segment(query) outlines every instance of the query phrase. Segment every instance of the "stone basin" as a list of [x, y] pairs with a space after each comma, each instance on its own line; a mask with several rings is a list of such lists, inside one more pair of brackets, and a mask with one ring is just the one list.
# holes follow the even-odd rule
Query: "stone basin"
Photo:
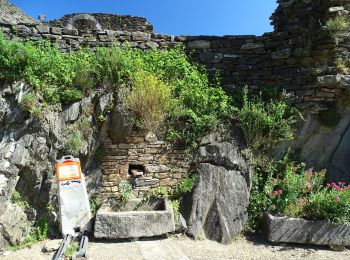
[[172, 207], [169, 201], [165, 199], [153, 199], [144, 203], [139, 199], [133, 199], [128, 201], [125, 205], [118, 207], [114, 207], [106, 203], [101, 206], [96, 215], [94, 234], [95, 238], [115, 239], [132, 238], [149, 237], [163, 235], [163, 234], [175, 231], [174, 215]]
[[300, 218], [278, 217], [268, 214], [267, 213], [266, 218], [268, 230], [268, 240], [272, 242], [307, 243], [307, 244], [326, 245], [350, 246], [350, 223], [342, 224], [338, 224], [322, 221], [310, 221]]

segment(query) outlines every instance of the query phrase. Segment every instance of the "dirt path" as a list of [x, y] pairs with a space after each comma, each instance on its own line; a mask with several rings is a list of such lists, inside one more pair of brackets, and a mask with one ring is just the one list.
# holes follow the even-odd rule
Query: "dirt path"
[[[260, 238], [245, 238], [239, 239], [231, 244], [226, 246], [208, 240], [198, 241], [194, 241], [188, 238], [181, 236], [158, 240], [145, 240], [133, 242], [120, 242], [94, 241], [89, 243], [89, 259], [94, 260], [140, 260], [191, 260], [207, 260], [230, 259], [254, 259], [271, 260], [276, 259], [280, 260], [289, 259], [306, 259], [325, 260], [333, 259], [342, 260], [350, 259], [350, 250], [345, 250], [341, 252], [332, 251], [325, 247], [321, 247], [297, 245], [273, 245]], [[10, 253], [8, 256], [0, 256], [1, 259], [10, 260], [26, 260], [30, 259], [37, 260], [42, 260], [51, 259], [53, 253], [49, 254], [41, 253], [41, 249], [46, 243], [42, 242], [35, 245], [30, 249], [25, 249]]]

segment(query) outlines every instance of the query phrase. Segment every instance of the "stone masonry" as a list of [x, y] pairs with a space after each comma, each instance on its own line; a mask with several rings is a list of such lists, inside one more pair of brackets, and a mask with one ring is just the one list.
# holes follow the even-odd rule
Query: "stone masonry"
[[[175, 187], [182, 179], [186, 177], [189, 169], [190, 160], [186, 158], [185, 150], [182, 147], [171, 145], [164, 141], [159, 141], [156, 135], [151, 133], [137, 132], [134, 131], [124, 142], [116, 144], [109, 142], [104, 142], [104, 155], [102, 161], [102, 176], [101, 187], [99, 193], [102, 199], [117, 197], [119, 196], [121, 180], [128, 180], [133, 186], [134, 195], [138, 197], [144, 194], [149, 190], [161, 186], [169, 189]], [[139, 177], [134, 177], [131, 173], [131, 169], [138, 169], [142, 171], [143, 175]]]
[[[0, 0], [1, 5], [5, 5], [18, 18], [10, 19], [6, 12], [0, 11], [0, 28], [6, 37], [19, 41], [30, 40], [48, 40], [58, 45], [63, 52], [74, 51], [87, 47], [92, 49], [114, 45], [122, 46], [127, 43], [136, 48], [165, 50], [180, 44], [184, 45], [193, 61], [205, 66], [210, 74], [218, 70], [222, 77], [222, 86], [228, 94], [235, 95], [235, 90], [247, 84], [252, 91], [258, 91], [268, 86], [275, 86], [285, 90], [283, 95], [287, 101], [300, 109], [305, 114], [306, 121], [303, 127], [300, 127], [299, 139], [295, 146], [301, 153], [301, 159], [318, 168], [326, 168], [338, 173], [342, 181], [346, 174], [350, 182], [350, 171], [347, 163], [349, 154], [346, 143], [350, 124], [349, 109], [350, 65], [348, 61], [350, 54], [349, 40], [350, 36], [349, 27], [334, 31], [327, 27], [327, 20], [350, 15], [350, 0], [278, 0], [278, 7], [271, 17], [275, 32], [266, 33], [261, 36], [248, 35], [228, 36], [177, 36], [154, 33], [151, 26], [144, 18], [99, 14], [79, 14], [67, 15], [59, 20], [43, 23], [31, 19], [19, 11], [12, 10], [5, 0]], [[320, 126], [318, 115], [328, 111], [335, 107], [340, 111], [342, 118], [336, 126]]]
[[142, 17], [121, 16], [102, 14], [78, 14], [66, 15], [62, 19], [44, 23], [22, 22], [7, 22], [5, 18], [0, 20], [0, 27], [7, 37], [20, 41], [29, 40], [37, 41], [43, 39], [58, 44], [62, 51], [73, 51], [85, 47], [94, 48], [108, 46], [113, 44], [122, 45], [128, 42], [131, 46], [143, 49], [165, 49], [173, 47], [180, 43], [185, 45], [188, 51], [193, 53], [192, 59], [200, 64], [205, 65], [209, 72], [217, 70], [221, 72], [224, 89], [229, 93], [234, 93], [235, 89], [247, 83], [252, 90], [257, 90], [267, 86], [276, 86], [286, 90], [285, 96], [288, 101], [302, 109], [308, 109], [315, 113], [327, 109], [350, 83], [350, 79], [341, 72], [337, 71], [335, 63], [338, 58], [347, 58], [349, 52], [346, 41], [349, 37], [349, 31], [339, 33], [339, 39], [336, 44], [331, 34], [325, 26], [327, 20], [336, 16], [347, 14], [350, 9], [349, 0], [318, 0], [314, 1], [296, 0], [279, 0], [279, 6], [271, 18], [276, 31], [259, 36], [250, 35], [236, 36], [176, 36], [153, 33], [153, 27]]

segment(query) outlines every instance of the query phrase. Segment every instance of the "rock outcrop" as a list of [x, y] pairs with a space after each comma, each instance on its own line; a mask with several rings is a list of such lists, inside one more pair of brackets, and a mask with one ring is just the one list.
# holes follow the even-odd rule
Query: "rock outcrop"
[[[84, 144], [80, 149], [79, 153], [87, 180], [92, 186], [96, 185], [97, 174], [88, 174], [98, 171], [96, 164], [91, 163], [94, 149], [97, 143], [97, 134], [93, 131], [94, 117], [86, 114], [89, 106], [93, 108], [92, 97], [86, 97], [81, 101], [60, 109], [53, 106], [44, 110], [39, 119], [20, 109], [20, 101], [30, 88], [21, 82], [10, 86], [0, 83], [0, 206], [0, 248], [9, 244], [14, 244], [20, 241], [25, 234], [30, 231], [28, 227], [43, 216], [48, 203], [55, 207], [56, 202], [56, 185], [54, 177], [54, 165], [55, 159], [67, 153], [66, 145], [68, 133], [68, 129], [73, 127], [79, 131], [83, 131], [81, 121], [89, 122], [85, 126], [90, 134], [84, 138]], [[13, 199], [14, 190], [18, 194], [19, 198]]]
[[187, 222], [188, 228], [187, 234], [197, 239], [203, 236], [209, 239], [217, 241], [224, 244], [230, 243], [235, 236], [241, 232], [248, 217], [247, 213], [247, 209], [249, 202], [249, 195], [251, 183], [251, 171], [249, 161], [243, 157], [243, 144], [236, 142], [222, 142], [218, 143], [211, 143], [200, 147], [196, 160], [198, 174], [198, 178], [194, 190], [185, 204], [187, 212], [183, 212]]
[[14, 5], [10, 3], [6, 0], [0, 0], [0, 23], [3, 24], [9, 24], [13, 25], [18, 24], [26, 24], [33, 25], [38, 24], [38, 21], [34, 19], [27, 15], [22, 11]]

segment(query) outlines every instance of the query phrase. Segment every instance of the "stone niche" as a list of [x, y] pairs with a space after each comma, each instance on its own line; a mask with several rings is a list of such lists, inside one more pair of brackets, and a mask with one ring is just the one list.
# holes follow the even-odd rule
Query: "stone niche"
[[168, 142], [158, 139], [155, 134], [142, 132], [133, 131], [125, 141], [114, 145], [111, 141], [104, 143], [103, 150], [102, 169], [103, 171], [99, 195], [100, 199], [118, 198], [123, 188], [123, 184], [122, 180], [127, 180], [132, 184], [133, 190], [134, 197], [141, 197], [150, 190], [160, 186], [169, 189], [173, 188], [187, 176], [190, 165], [190, 160], [186, 155], [184, 148], [181, 146], [169, 144]]

